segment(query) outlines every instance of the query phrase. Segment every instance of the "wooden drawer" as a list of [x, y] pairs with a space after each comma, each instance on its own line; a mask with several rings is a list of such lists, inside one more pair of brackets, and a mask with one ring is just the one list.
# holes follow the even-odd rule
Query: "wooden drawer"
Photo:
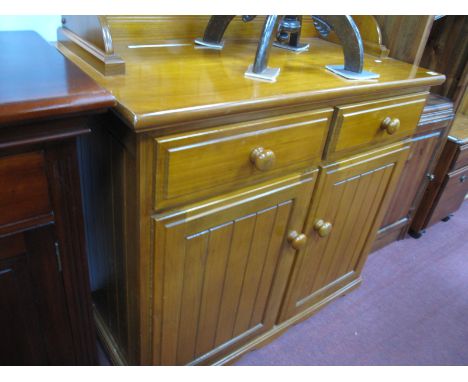
[[[297, 113], [284, 116], [236, 124], [189, 133], [180, 134], [156, 139], [156, 164], [157, 168], [155, 209], [162, 208], [179, 203], [185, 202], [246, 186], [291, 172], [312, 167], [320, 161], [332, 114], [332, 109], [323, 109], [318, 111]], [[274, 156], [274, 163], [269, 169], [269, 159]]]
[[443, 190], [439, 200], [433, 212], [428, 225], [430, 225], [446, 217], [450, 214], [458, 210], [463, 202], [468, 191], [468, 165], [456, 171], [449, 173], [444, 181]]
[[[45, 159], [42, 152], [33, 152], [23, 154], [0, 157], [0, 226], [10, 226], [46, 214], [50, 214], [51, 210], [49, 199], [48, 183], [45, 171]], [[5, 228], [2, 228], [0, 232], [4, 232]]]
[[420, 118], [428, 93], [419, 93], [413, 95], [396, 97], [380, 100], [337, 107], [334, 123], [333, 135], [328, 146], [327, 159], [336, 159], [346, 154], [354, 153], [362, 149], [398, 141], [413, 134]]
[[453, 169], [456, 170], [468, 165], [468, 144], [462, 146], [460, 146], [456, 161], [455, 162]]

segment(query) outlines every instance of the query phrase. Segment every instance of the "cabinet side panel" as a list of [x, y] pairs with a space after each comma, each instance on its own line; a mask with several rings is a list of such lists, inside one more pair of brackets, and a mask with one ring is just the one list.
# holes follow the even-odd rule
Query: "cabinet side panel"
[[78, 145], [79, 149], [79, 158], [82, 180], [83, 207], [85, 218], [85, 228], [90, 275], [91, 290], [94, 304], [104, 324], [118, 346], [117, 353], [128, 360], [135, 355], [129, 353], [129, 339], [136, 338], [136, 333], [128, 333], [128, 313], [129, 294], [127, 260], [128, 238], [126, 228], [128, 224], [126, 210], [127, 191], [125, 184], [128, 170], [127, 166], [128, 154], [123, 146], [101, 126], [94, 126], [92, 134], [81, 138]]

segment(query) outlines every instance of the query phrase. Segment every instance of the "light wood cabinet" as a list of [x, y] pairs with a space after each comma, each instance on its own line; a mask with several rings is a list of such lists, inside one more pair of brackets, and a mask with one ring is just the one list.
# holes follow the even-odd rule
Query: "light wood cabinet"
[[327, 158], [335, 160], [381, 145], [399, 141], [412, 134], [415, 130], [426, 100], [428, 93], [402, 96], [348, 105], [337, 106], [336, 116], [334, 122], [336, 133], [332, 138], [328, 146]]
[[[381, 215], [392, 194], [408, 153], [408, 146], [399, 144], [328, 165], [322, 168], [317, 189], [307, 220], [304, 232], [309, 239], [307, 245], [299, 254], [285, 299], [285, 303], [281, 316], [282, 320], [289, 318], [307, 309], [317, 309], [321, 302], [330, 295], [343, 293], [354, 286], [359, 282], [359, 275], [366, 258], [370, 242], [381, 221]], [[321, 222], [328, 223], [330, 228], [323, 233]]]
[[[300, 36], [313, 47], [314, 56], [279, 50], [272, 51], [271, 62], [281, 68], [281, 77], [274, 83], [257, 82], [243, 77], [242, 64], [250, 62], [257, 46], [251, 40], [228, 40], [224, 51], [193, 49], [193, 31], [201, 25], [200, 18], [177, 20], [184, 43], [176, 47], [154, 41], [155, 31], [168, 35], [159, 17], [102, 18], [115, 38], [115, 52], [125, 63], [125, 74], [120, 77], [94, 71], [92, 61], [80, 60], [83, 39], [76, 39], [80, 31], [73, 16], [67, 16], [59, 46], [63, 53], [117, 96], [115, 113], [94, 121], [92, 136], [81, 139], [80, 150], [92, 284], [99, 333], [114, 363], [148, 365], [226, 364], [275, 337], [297, 322], [361, 283], [361, 271], [408, 154], [408, 139], [413, 135], [430, 87], [442, 83], [443, 77], [398, 61], [365, 56], [364, 67], [381, 75], [374, 81], [347, 81], [327, 71], [324, 66], [344, 60], [341, 47], [305, 33]], [[249, 27], [261, 26], [258, 18]]]
[[154, 217], [154, 265], [156, 280], [154, 288], [154, 313], [155, 319], [153, 333], [154, 363], [169, 365], [206, 362], [229, 348], [233, 349], [273, 327], [278, 312], [282, 296], [296, 252], [287, 239], [289, 232], [302, 229], [315, 181], [316, 171], [309, 175], [274, 182], [260, 189], [236, 194], [211, 204], [194, 206], [178, 213]]
[[324, 110], [316, 110], [234, 124], [225, 124], [212, 128], [194, 132], [175, 134], [155, 138], [156, 168], [156, 209], [172, 207], [176, 204], [186, 203], [257, 183], [300, 170], [309, 168], [311, 164], [319, 162], [323, 151], [333, 110], [329, 108]]

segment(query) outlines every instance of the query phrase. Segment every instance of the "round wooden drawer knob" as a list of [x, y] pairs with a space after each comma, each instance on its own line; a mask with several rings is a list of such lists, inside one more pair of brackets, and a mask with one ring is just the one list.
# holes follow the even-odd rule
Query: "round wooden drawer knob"
[[389, 135], [391, 135], [397, 132], [400, 126], [400, 120], [397, 118], [386, 117], [382, 122], [381, 124], [381, 128], [385, 130]]
[[301, 250], [305, 245], [307, 241], [307, 236], [304, 234], [300, 234], [296, 231], [291, 231], [288, 235], [288, 240], [292, 247], [296, 250]]
[[274, 166], [276, 159], [274, 152], [271, 150], [264, 149], [263, 147], [259, 147], [252, 150], [250, 157], [251, 162], [254, 164], [257, 169], [261, 171], [265, 171], [269, 170]]
[[320, 237], [324, 237], [328, 236], [332, 229], [332, 224], [321, 219], [319, 220], [317, 220], [313, 227]]

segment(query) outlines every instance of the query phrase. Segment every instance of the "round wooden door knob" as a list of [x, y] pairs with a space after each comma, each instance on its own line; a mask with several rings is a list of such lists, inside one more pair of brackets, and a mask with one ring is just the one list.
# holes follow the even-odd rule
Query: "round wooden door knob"
[[300, 234], [296, 231], [291, 231], [288, 235], [288, 240], [292, 247], [296, 250], [301, 250], [305, 245], [307, 241], [307, 236], [304, 234]]
[[391, 135], [397, 132], [400, 126], [400, 120], [397, 118], [386, 117], [382, 122], [381, 124], [381, 128], [385, 130], [389, 135]]
[[332, 229], [332, 224], [321, 219], [320, 219], [318, 220], [317, 220], [313, 227], [320, 237], [325, 237], [329, 235]]
[[264, 149], [263, 147], [259, 147], [252, 150], [250, 157], [251, 162], [254, 164], [257, 169], [261, 171], [265, 171], [269, 170], [274, 166], [276, 159], [274, 152], [271, 150]]

